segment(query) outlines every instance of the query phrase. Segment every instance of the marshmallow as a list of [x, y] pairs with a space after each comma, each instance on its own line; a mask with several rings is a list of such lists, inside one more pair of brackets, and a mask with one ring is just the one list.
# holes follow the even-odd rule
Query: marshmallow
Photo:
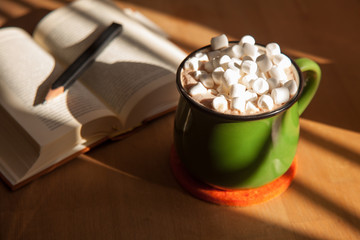
[[258, 100], [257, 104], [260, 109], [267, 110], [272, 110], [274, 106], [274, 102], [271, 96], [267, 95], [262, 95]]
[[249, 100], [246, 104], [245, 108], [247, 113], [255, 113], [259, 111], [259, 109], [250, 101]]
[[246, 112], [245, 111], [245, 109], [246, 101], [244, 97], [236, 97], [232, 99], [231, 105], [232, 109], [234, 109], [238, 110], [242, 113]]
[[251, 90], [247, 90], [246, 92], [245, 90], [244, 97], [246, 101], [255, 101], [258, 97], [258, 96], [255, 92]]
[[262, 78], [259, 78], [255, 80], [251, 83], [252, 89], [253, 91], [259, 95], [262, 95], [268, 92], [269, 88], [269, 85], [266, 80]]
[[233, 70], [238, 71], [240, 73], [241, 66], [242, 62], [240, 59], [232, 58], [231, 59], [227, 64], [227, 68], [229, 68]]
[[273, 98], [275, 104], [282, 104], [288, 101], [290, 97], [289, 94], [289, 89], [285, 87], [280, 87], [282, 88], [277, 88], [273, 89], [271, 93], [271, 97]]
[[257, 79], [259, 77], [255, 74], [248, 74], [244, 76], [243, 76], [240, 82], [244, 85], [248, 87], [249, 88], [251, 88], [251, 83], [252, 81]]
[[284, 83], [284, 87], [287, 87], [289, 90], [289, 92], [291, 96], [295, 95], [298, 89], [298, 88], [297, 84], [295, 80], [290, 80]]
[[241, 59], [237, 58], [231, 58], [231, 62], [234, 62], [236, 67], [239, 68], [241, 67], [242, 61]]
[[243, 61], [241, 66], [241, 70], [247, 74], [255, 74], [257, 70], [257, 64], [255, 62], [248, 60], [244, 60], [246, 61]]
[[260, 47], [258, 47], [258, 54], [261, 55], [266, 54], [266, 50], [264, 46], [264, 48]]
[[194, 70], [198, 70], [199, 66], [199, 59], [195, 57], [192, 57], [188, 59], [184, 64], [184, 68], [187, 69]]
[[217, 50], [228, 47], [228, 39], [226, 35], [224, 34], [222, 34], [216, 37], [213, 37], [211, 40], [211, 47], [213, 50]]
[[266, 45], [266, 54], [271, 57], [272, 56], [276, 55], [281, 53], [280, 46], [276, 43], [270, 43]]
[[233, 84], [233, 86], [232, 84], [230, 88], [230, 92], [229, 94], [231, 98], [239, 97], [244, 95], [246, 90], [246, 86], [245, 86], [241, 84]]
[[245, 60], [254, 61], [250, 56], [243, 56], [242, 59], [242, 61], [247, 61]]
[[269, 85], [269, 89], [271, 90], [280, 86], [280, 81], [278, 79], [274, 78], [269, 78], [266, 80]]
[[221, 56], [218, 56], [209, 61], [212, 63], [213, 67], [213, 69], [214, 69], [221, 66], [219, 61], [220, 61]]
[[256, 62], [258, 66], [258, 67], [262, 72], [266, 72], [270, 70], [271, 69], [273, 64], [272, 63], [268, 56], [265, 54], [263, 54], [258, 57], [257, 56]]
[[258, 49], [257, 46], [254, 45], [249, 43], [244, 43], [242, 47], [242, 55], [251, 57], [254, 61], [256, 58], [258, 53]]
[[238, 83], [239, 77], [240, 79], [240, 74], [236, 71], [233, 70], [229, 68], [230, 69], [227, 69], [224, 73], [224, 80], [225, 84], [229, 87], [234, 84]]
[[201, 82], [198, 82], [197, 84], [192, 87], [189, 91], [190, 95], [193, 96], [200, 94], [204, 94], [208, 91], [207, 90], [203, 85]]
[[224, 111], [228, 110], [228, 102], [224, 96], [222, 95], [220, 95], [220, 96], [213, 99], [212, 105], [214, 109], [220, 112], [226, 112]]
[[209, 52], [201, 51], [196, 53], [184, 63], [184, 68], [199, 82], [190, 88], [189, 95], [194, 96], [200, 94], [214, 97], [212, 101], [212, 106], [215, 111], [222, 112], [227, 112], [228, 108], [238, 112], [238, 114], [254, 114], [272, 110], [277, 106], [285, 103], [298, 92], [298, 83], [294, 80], [287, 80], [290, 75], [292, 62], [287, 56], [281, 53], [280, 46], [276, 43], [270, 43], [264, 48], [255, 45], [255, 39], [249, 35], [243, 37], [239, 43], [230, 46], [227, 38], [224, 34], [211, 39], [211, 49]]
[[242, 37], [239, 43], [240, 46], [243, 46], [244, 43], [247, 43], [253, 45], [255, 44], [255, 39], [250, 35], [246, 35]]
[[240, 45], [234, 44], [236, 45], [233, 45], [223, 50], [224, 53], [232, 58], [240, 58], [242, 53], [242, 49]]
[[219, 56], [221, 56], [221, 51], [217, 50], [213, 51], [209, 51], [207, 54], [209, 61], [210, 61], [214, 58], [215, 58]]
[[204, 87], [209, 88], [213, 88], [214, 86], [214, 82], [212, 78], [211, 74], [205, 73], [203, 74], [201, 74], [199, 78], [199, 79], [204, 86]]
[[211, 61], [207, 61], [209, 62], [205, 62], [203, 65], [205, 70], [210, 73], [210, 71], [211, 73], [214, 69], [213, 65]]
[[195, 55], [196, 59], [197, 57], [199, 61], [209, 61], [208, 55], [205, 53], [201, 52], [197, 52]]
[[269, 71], [270, 76], [273, 78], [275, 78], [281, 82], [279, 83], [284, 83], [282, 82], [287, 81], [287, 76], [283, 69], [277, 66], [273, 66], [275, 67], [272, 67]]
[[215, 83], [215, 84], [220, 85], [224, 79], [224, 72], [225, 72], [223, 68], [221, 67], [219, 67], [213, 70], [215, 71], [212, 72], [212, 76], [213, 80]]
[[267, 75], [263, 72], [259, 70], [259, 67], [256, 74], [258, 77], [259, 78], [267, 79]]
[[291, 65], [292, 64], [291, 61], [286, 55], [282, 54], [276, 54], [278, 55], [274, 55], [272, 61], [273, 59], [273, 63], [278, 66], [282, 68], [289, 68]]
[[197, 81], [198, 79], [199, 81], [200, 75], [205, 74], [207, 74], [207, 72], [202, 70], [198, 70], [194, 72], [194, 77]]
[[231, 60], [231, 59], [228, 55], [224, 55], [219, 58], [219, 62], [218, 62], [220, 65], [221, 66], [224, 68], [225, 66], [226, 68], [228, 64]]

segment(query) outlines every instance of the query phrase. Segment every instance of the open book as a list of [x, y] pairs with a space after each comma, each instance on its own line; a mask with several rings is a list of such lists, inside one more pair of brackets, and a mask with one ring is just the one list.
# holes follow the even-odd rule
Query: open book
[[[32, 37], [20, 28], [10, 27], [0, 29], [0, 172], [3, 179], [13, 190], [83, 152], [105, 139], [121, 135], [141, 125], [147, 120], [158, 116], [165, 112], [175, 109], [178, 99], [178, 95], [175, 84], [175, 71], [186, 54], [168, 40], [155, 26], [133, 17], [109, 1], [101, 0], [79, 0], [50, 13], [39, 22]], [[123, 32], [109, 44], [80, 78], [63, 94], [45, 104], [42, 103], [47, 92], [54, 81], [97, 37], [112, 21], [123, 25]]]

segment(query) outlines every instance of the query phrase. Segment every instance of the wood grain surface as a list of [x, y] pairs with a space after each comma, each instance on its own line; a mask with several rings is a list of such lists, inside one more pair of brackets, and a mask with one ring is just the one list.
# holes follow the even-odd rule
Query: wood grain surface
[[[253, 35], [258, 43], [278, 42], [285, 53], [294, 58], [309, 57], [319, 63], [323, 73], [321, 85], [315, 97], [301, 118], [301, 134], [297, 153], [298, 161], [297, 175], [289, 189], [279, 197], [263, 204], [244, 208], [219, 206], [196, 199], [180, 188], [170, 171], [169, 156], [172, 143], [174, 114], [169, 114], [153, 122], [125, 140], [106, 143], [72, 161], [53, 172], [14, 192], [10, 191], [5, 184], [0, 183], [0, 239], [221, 239], [360, 239], [360, 76], [359, 72], [360, 40], [360, 2], [356, 0], [328, 1], [292, 0], [261, 1], [209, 0], [205, 1], [191, 0], [174, 1], [158, 0], [115, 1], [121, 7], [130, 7], [139, 11], [163, 28], [174, 42], [188, 52], [209, 43], [211, 37], [225, 32], [233, 41], [247, 34]], [[0, 0], [0, 26], [20, 26], [31, 33], [37, 22], [48, 12], [69, 2], [62, 0]]]

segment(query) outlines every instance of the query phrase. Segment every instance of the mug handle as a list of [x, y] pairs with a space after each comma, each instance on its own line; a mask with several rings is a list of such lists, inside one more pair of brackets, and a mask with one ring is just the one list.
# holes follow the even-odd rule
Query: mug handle
[[300, 68], [301, 72], [306, 72], [303, 91], [298, 101], [298, 108], [299, 116], [303, 113], [311, 101], [315, 94], [317, 90], [320, 83], [321, 75], [321, 70], [318, 64], [312, 60], [311, 60], [307, 58], [300, 58], [295, 60], [295, 62], [298, 66]]

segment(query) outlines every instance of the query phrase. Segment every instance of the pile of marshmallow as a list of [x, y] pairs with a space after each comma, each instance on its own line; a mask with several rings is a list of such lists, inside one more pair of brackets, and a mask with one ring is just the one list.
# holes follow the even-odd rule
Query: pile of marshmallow
[[293, 79], [288, 79], [287, 73], [292, 64], [290, 59], [282, 53], [277, 43], [268, 43], [265, 48], [255, 44], [255, 39], [249, 35], [242, 37], [238, 44], [229, 45], [229, 41], [225, 34], [211, 38], [211, 49], [206, 52], [198, 52], [184, 63], [184, 69], [191, 71], [197, 82], [194, 86], [190, 88], [189, 93], [192, 96], [199, 94], [211, 93], [214, 97], [212, 101], [212, 106], [216, 111], [223, 112], [230, 110], [234, 110], [243, 114], [254, 114], [269, 111], [287, 102], [298, 91], [298, 83]]

